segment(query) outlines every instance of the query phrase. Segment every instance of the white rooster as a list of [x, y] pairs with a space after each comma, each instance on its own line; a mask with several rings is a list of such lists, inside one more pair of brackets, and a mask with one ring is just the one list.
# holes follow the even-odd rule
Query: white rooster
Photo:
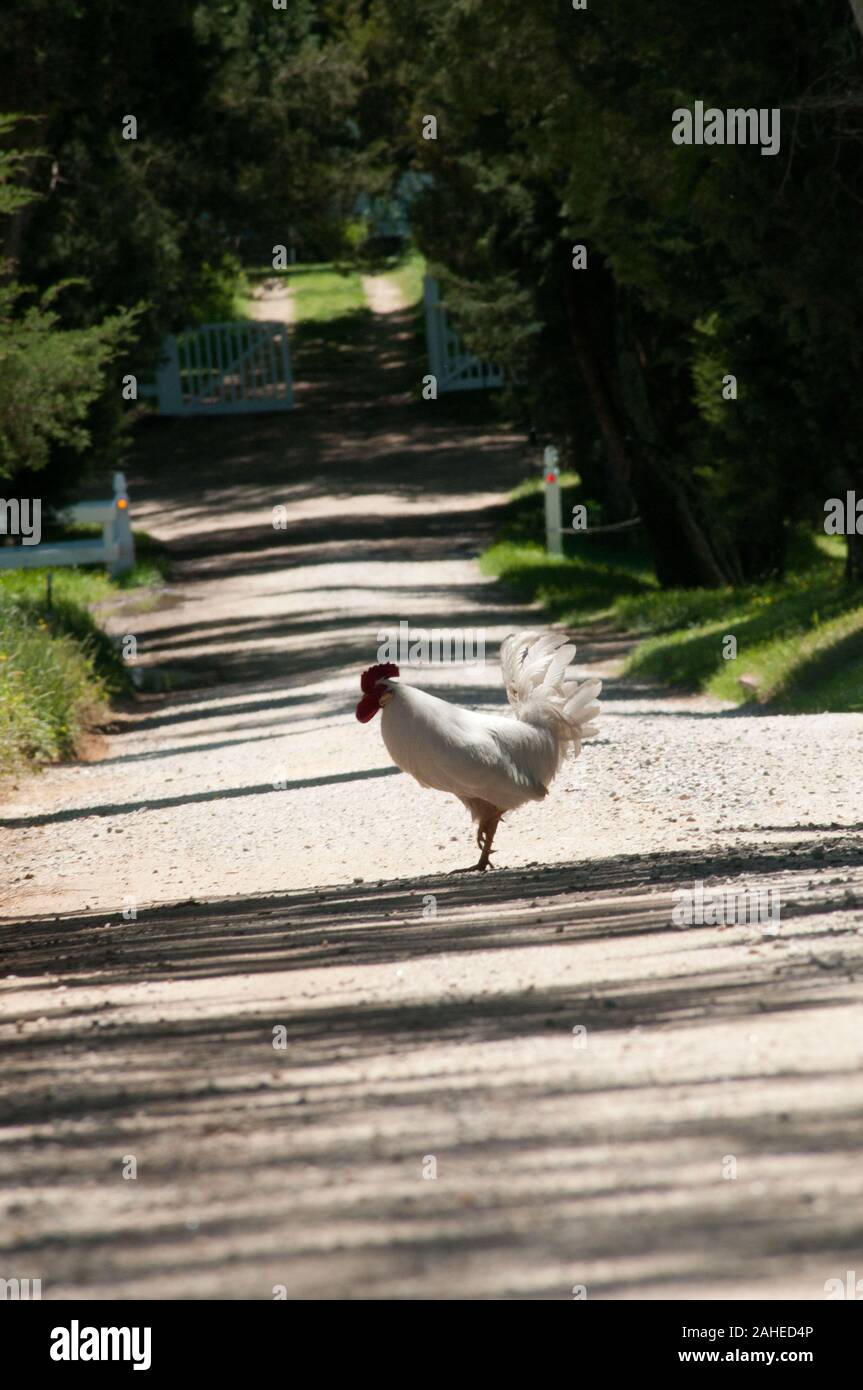
[[497, 827], [504, 813], [529, 801], [543, 799], [570, 746], [577, 757], [583, 739], [595, 733], [601, 682], [594, 679], [578, 684], [571, 666], [576, 648], [559, 634], [524, 631], [504, 639], [500, 654], [504, 686], [516, 718], [463, 709], [398, 680], [399, 668], [391, 663], [372, 666], [360, 677], [363, 696], [356, 708], [356, 718], [365, 723], [382, 709], [382, 737], [393, 762], [424, 786], [452, 793], [462, 801], [478, 824], [477, 839], [481, 853], [476, 869], [487, 870]]

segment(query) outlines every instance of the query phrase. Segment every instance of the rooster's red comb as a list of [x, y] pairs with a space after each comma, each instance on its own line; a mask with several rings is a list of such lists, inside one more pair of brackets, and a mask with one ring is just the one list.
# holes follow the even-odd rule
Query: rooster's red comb
[[398, 666], [392, 663], [386, 663], [373, 666], [364, 671], [361, 676], [361, 689], [365, 695], [373, 694], [377, 682], [390, 677], [398, 677], [400, 674]]

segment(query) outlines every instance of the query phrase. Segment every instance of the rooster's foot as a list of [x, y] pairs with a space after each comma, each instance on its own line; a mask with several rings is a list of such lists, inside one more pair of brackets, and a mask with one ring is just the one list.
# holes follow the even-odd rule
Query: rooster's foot
[[449, 872], [456, 873], [462, 873], [480, 871], [484, 871], [491, 867], [495, 867], [490, 861], [490, 857], [493, 852], [490, 847], [483, 847], [483, 852], [479, 860], [476, 864], [455, 869]]
[[481, 851], [480, 860], [475, 864], [451, 871], [457, 873], [484, 871], [494, 866], [490, 864], [490, 857], [493, 852], [492, 844], [497, 827], [501, 818], [500, 815], [494, 815], [481, 822], [477, 829], [476, 838]]

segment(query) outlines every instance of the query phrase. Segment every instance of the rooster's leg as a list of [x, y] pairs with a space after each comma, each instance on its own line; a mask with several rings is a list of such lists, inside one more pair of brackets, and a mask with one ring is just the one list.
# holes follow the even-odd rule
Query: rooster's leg
[[479, 860], [476, 864], [451, 871], [456, 873], [478, 871], [485, 871], [489, 866], [490, 856], [492, 852], [492, 842], [501, 818], [500, 815], [493, 815], [480, 822], [477, 832], [477, 842], [481, 850], [481, 855]]
[[482, 837], [479, 841], [481, 848], [481, 856], [476, 868], [481, 871], [487, 869], [492, 851], [492, 843], [501, 818], [497, 814], [481, 824], [480, 829]]

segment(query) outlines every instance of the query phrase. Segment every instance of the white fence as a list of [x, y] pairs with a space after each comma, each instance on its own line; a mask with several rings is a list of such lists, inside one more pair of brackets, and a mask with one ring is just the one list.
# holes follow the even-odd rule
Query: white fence
[[504, 375], [498, 367], [482, 361], [465, 351], [457, 334], [449, 323], [445, 307], [441, 302], [438, 281], [427, 275], [424, 279], [424, 310], [427, 346], [432, 373], [436, 377], [438, 392], [496, 388], [503, 385]]
[[287, 328], [283, 323], [253, 321], [230, 323], [212, 323], [167, 337], [155, 387], [139, 386], [139, 395], [155, 395], [161, 415], [219, 415], [289, 409], [293, 407], [293, 389]]
[[135, 562], [134, 542], [131, 528], [129, 504], [124, 473], [116, 472], [113, 476], [114, 495], [111, 499], [79, 503], [65, 512], [66, 519], [78, 524], [101, 523], [103, 537], [32, 545], [0, 546], [0, 570], [66, 566], [82, 564], [105, 564], [112, 575], [118, 575], [132, 568]]

